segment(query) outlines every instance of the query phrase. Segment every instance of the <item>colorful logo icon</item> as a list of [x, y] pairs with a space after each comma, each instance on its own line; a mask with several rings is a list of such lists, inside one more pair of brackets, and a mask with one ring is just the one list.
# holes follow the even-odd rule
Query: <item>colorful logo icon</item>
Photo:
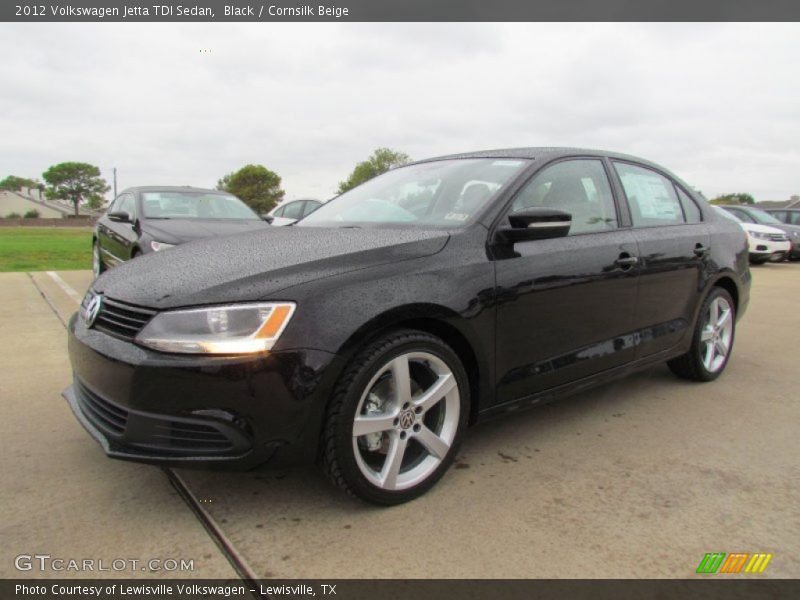
[[748, 573], [763, 573], [774, 554], [762, 553], [732, 553], [728, 554], [719, 552], [721, 553], [706, 553], [704, 557], [697, 568], [696, 572], [702, 574], [737, 574], [741, 572]]

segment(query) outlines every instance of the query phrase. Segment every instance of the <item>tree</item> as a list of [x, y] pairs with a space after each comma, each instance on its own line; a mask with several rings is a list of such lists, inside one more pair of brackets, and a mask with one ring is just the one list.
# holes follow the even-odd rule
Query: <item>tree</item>
[[36, 180], [10, 175], [0, 181], [0, 190], [19, 191], [22, 187], [31, 188], [36, 188], [40, 184]]
[[358, 163], [346, 181], [339, 183], [338, 193], [343, 193], [363, 183], [376, 176], [386, 172], [393, 168], [407, 164], [411, 162], [411, 158], [404, 153], [386, 148], [379, 148], [365, 161]]
[[755, 204], [755, 199], [751, 194], [745, 193], [732, 193], [720, 195], [714, 198], [709, 202], [712, 204], [722, 205], [729, 204]]
[[110, 188], [104, 179], [100, 177], [100, 171], [98, 167], [86, 163], [74, 162], [66, 162], [51, 166], [42, 176], [48, 185], [46, 193], [49, 198], [55, 198], [69, 201], [73, 203], [76, 217], [79, 213], [79, 206], [81, 202], [87, 202], [94, 206], [103, 201], [103, 196]]
[[222, 177], [218, 182], [217, 190], [225, 191], [238, 197], [255, 211], [260, 214], [268, 212], [282, 200], [285, 194], [281, 186], [281, 178], [274, 172], [261, 165], [249, 164], [236, 171]]
[[228, 185], [229, 187], [231, 177], [234, 173], [230, 173], [225, 175], [217, 181], [216, 189], [220, 191], [228, 191]]

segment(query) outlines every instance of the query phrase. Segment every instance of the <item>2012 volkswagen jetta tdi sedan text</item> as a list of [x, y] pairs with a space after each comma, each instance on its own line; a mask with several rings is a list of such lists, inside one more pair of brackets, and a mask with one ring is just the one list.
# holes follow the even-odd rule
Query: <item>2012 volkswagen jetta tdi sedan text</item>
[[69, 326], [69, 346], [75, 381], [64, 393], [78, 419], [111, 457], [166, 464], [226, 464], [244, 466], [318, 460], [335, 484], [368, 501], [389, 505], [412, 499], [433, 486], [450, 465], [468, 425], [491, 414], [548, 400], [665, 360], [678, 376], [700, 381], [714, 380], [725, 368], [733, 346], [735, 325], [748, 303], [750, 280], [746, 239], [739, 225], [717, 214], [683, 182], [657, 165], [628, 156], [570, 149], [519, 149], [473, 153], [427, 160], [388, 172], [332, 200], [294, 226], [194, 242], [120, 266], [97, 279]]

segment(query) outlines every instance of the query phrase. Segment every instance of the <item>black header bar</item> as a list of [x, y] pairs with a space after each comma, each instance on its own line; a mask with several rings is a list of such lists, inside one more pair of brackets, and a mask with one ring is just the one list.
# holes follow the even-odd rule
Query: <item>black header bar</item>
[[3, 0], [0, 4], [0, 22], [278, 22], [282, 21], [375, 22], [652, 22], [763, 22], [800, 21], [800, 1], [796, 0], [334, 0], [301, 1], [293, 0], [280, 0], [276, 2], [253, 0], [128, 0], [121, 3], [111, 0]]

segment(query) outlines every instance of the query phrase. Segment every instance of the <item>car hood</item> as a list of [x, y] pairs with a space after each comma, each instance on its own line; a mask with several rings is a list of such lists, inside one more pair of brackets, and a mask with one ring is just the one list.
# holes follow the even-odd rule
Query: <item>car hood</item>
[[780, 234], [785, 233], [783, 230], [773, 226], [761, 225], [762, 224], [744, 223], [744, 222], [740, 224], [744, 230], [749, 232], [770, 233], [775, 233]]
[[179, 244], [197, 239], [235, 234], [257, 229], [264, 229], [270, 226], [265, 221], [258, 219], [240, 220], [182, 219], [148, 219], [143, 225], [143, 230], [158, 241], [173, 244]]
[[449, 237], [448, 232], [433, 230], [329, 228], [296, 227], [292, 226], [245, 233], [238, 236], [205, 239], [137, 258], [108, 271], [95, 281], [94, 290], [121, 301], [158, 309], [268, 299], [284, 300], [276, 293], [295, 285], [356, 270], [435, 254], [443, 249]]

